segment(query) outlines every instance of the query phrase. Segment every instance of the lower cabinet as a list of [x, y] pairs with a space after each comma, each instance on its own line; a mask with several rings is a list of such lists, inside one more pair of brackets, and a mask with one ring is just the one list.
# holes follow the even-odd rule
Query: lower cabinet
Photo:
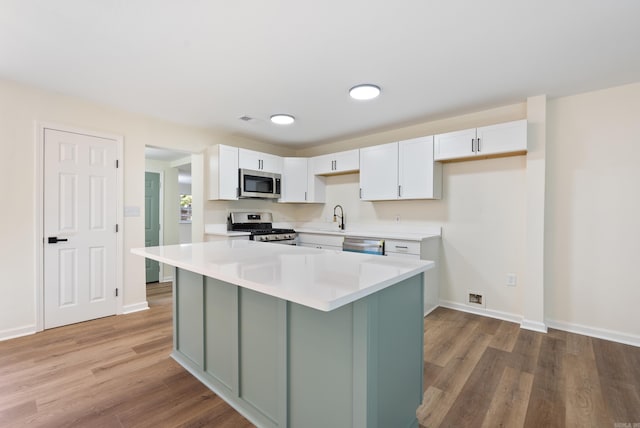
[[344, 240], [344, 236], [330, 235], [323, 234], [303, 233], [298, 233], [298, 239], [297, 246], [316, 248], [321, 249], [326, 249], [342, 251], [342, 245]]
[[329, 312], [324, 312], [181, 269], [176, 269], [174, 285], [174, 348], [172, 357], [194, 376], [257, 426], [266, 428], [385, 427], [417, 427], [416, 410], [423, 399], [423, 355], [422, 274], [408, 278], [378, 292]]
[[440, 259], [439, 255], [441, 238], [430, 238], [420, 241], [396, 240], [385, 240], [385, 255], [389, 257], [400, 257], [414, 259], [431, 260], [435, 262], [435, 266], [424, 273], [424, 314], [426, 315], [439, 306], [439, 283]]

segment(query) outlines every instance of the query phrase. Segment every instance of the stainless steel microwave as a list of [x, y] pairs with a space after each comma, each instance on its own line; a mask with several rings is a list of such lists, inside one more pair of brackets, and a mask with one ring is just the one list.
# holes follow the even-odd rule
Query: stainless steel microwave
[[245, 169], [240, 168], [239, 171], [239, 198], [265, 198], [276, 199], [281, 197], [281, 174]]

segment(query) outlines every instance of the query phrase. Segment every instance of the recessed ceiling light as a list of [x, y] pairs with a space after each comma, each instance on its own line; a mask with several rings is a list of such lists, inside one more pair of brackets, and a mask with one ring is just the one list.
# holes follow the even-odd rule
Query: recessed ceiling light
[[380, 95], [381, 90], [378, 86], [371, 84], [362, 84], [352, 87], [349, 92], [349, 93], [352, 98], [358, 100], [370, 100], [375, 98]]
[[275, 114], [270, 117], [271, 121], [276, 124], [281, 125], [287, 125], [292, 124], [295, 120], [294, 116], [286, 114]]

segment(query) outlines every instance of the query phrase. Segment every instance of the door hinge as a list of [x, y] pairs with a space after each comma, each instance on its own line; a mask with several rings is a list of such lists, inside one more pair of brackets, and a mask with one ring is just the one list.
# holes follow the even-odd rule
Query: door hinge
[[115, 291], [115, 296], [118, 297], [118, 288], [116, 288]]
[[118, 233], [119, 231], [119, 226], [117, 223], [115, 226], [115, 232]]
[[116, 168], [119, 168], [119, 160], [116, 160], [115, 162]]

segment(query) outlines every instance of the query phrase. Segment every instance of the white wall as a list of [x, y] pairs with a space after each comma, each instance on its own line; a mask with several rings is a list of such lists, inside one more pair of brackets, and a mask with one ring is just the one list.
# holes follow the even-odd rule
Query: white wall
[[[640, 280], [636, 270], [640, 256], [640, 166], [640, 83], [547, 101], [546, 178], [544, 256], [545, 316], [554, 325], [612, 337], [640, 344], [640, 312], [635, 309], [640, 298]], [[35, 121], [49, 122], [124, 136], [125, 205], [141, 207], [141, 216], [124, 218], [124, 305], [134, 306], [145, 300], [143, 259], [128, 253], [130, 248], [144, 246], [144, 145], [150, 145], [198, 153], [211, 144], [223, 143], [283, 155], [295, 154], [291, 150], [160, 121], [98, 105], [86, 101], [0, 80], [0, 190], [5, 197], [5, 208], [0, 211], [0, 273], [0, 293], [11, 298], [0, 299], [0, 338], [35, 328], [36, 251], [35, 232]], [[348, 222], [393, 222], [397, 214], [405, 225], [443, 225], [442, 282], [441, 298], [462, 303], [469, 287], [485, 293], [488, 310], [522, 316], [524, 305], [521, 282], [515, 289], [504, 286], [507, 271], [523, 276], [526, 254], [527, 208], [526, 157], [507, 158], [446, 164], [444, 168], [444, 195], [441, 201], [362, 202], [357, 199], [358, 174], [329, 177], [326, 205], [281, 204], [255, 200], [232, 201], [194, 201], [194, 241], [201, 239], [203, 223], [223, 223], [229, 210], [273, 210], [276, 221], [322, 221], [331, 215], [333, 204], [343, 204]], [[434, 121], [296, 151], [297, 155], [308, 156], [527, 117], [525, 102], [520, 104]], [[193, 178], [203, 174], [203, 156], [193, 155]], [[193, 183], [193, 196], [206, 194], [201, 183]]]
[[[0, 339], [33, 331], [36, 326], [36, 247], [41, 244], [36, 242], [35, 182], [36, 172], [36, 122], [54, 123], [87, 130], [124, 136], [124, 205], [141, 207], [140, 217], [124, 217], [124, 274], [123, 301], [125, 309], [138, 307], [146, 301], [144, 259], [129, 253], [131, 248], [144, 246], [144, 146], [150, 145], [196, 153], [217, 142], [251, 145], [250, 141], [233, 138], [208, 131], [179, 125], [103, 106], [87, 101], [0, 79], [0, 147], [3, 155], [0, 159], [0, 191], [4, 198], [3, 208], [0, 212], [0, 271], [2, 275], [0, 294], [5, 297], [0, 300]], [[194, 176], [201, 173], [202, 165], [196, 165]], [[257, 147], [268, 148], [272, 146], [252, 143]], [[197, 211], [196, 215], [202, 223], [202, 213]], [[203, 231], [199, 225], [196, 232]]]
[[[516, 273], [520, 279], [524, 277], [526, 201], [526, 157], [519, 156], [506, 158], [443, 164], [443, 199], [436, 200], [367, 202], [359, 200], [359, 174], [327, 177], [326, 205], [300, 205], [295, 215], [301, 221], [323, 222], [331, 219], [334, 204], [342, 204], [348, 224], [357, 223], [395, 224], [395, 217], [400, 216], [400, 227], [442, 226], [441, 281], [440, 299], [451, 303], [464, 304], [469, 289], [484, 294], [487, 309], [495, 314], [516, 319], [522, 316], [522, 286], [506, 287], [506, 273]], [[416, 125], [396, 130], [373, 134], [365, 137], [335, 142], [329, 145], [300, 151], [300, 155], [313, 155], [390, 142], [410, 138], [525, 118], [527, 105], [523, 103]]]
[[547, 318], [554, 321], [553, 325], [602, 335], [617, 334], [621, 339], [640, 344], [640, 274], [640, 83], [551, 100], [548, 104], [547, 223], [545, 253], [546, 274], [545, 279], [545, 303]]

